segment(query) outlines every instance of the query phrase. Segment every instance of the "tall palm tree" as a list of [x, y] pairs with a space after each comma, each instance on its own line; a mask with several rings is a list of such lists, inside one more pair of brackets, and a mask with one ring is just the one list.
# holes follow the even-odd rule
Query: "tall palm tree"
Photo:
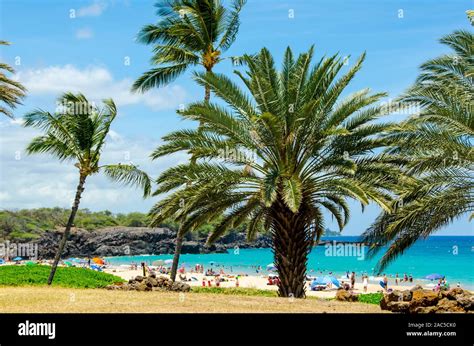
[[56, 253], [48, 281], [49, 286], [53, 281], [57, 266], [74, 222], [86, 180], [89, 176], [102, 172], [111, 179], [125, 184], [142, 187], [145, 197], [150, 193], [151, 185], [148, 175], [136, 166], [129, 164], [116, 164], [100, 165], [100, 156], [106, 141], [111, 125], [117, 114], [117, 109], [112, 99], [103, 99], [103, 107], [100, 108], [89, 102], [83, 94], [66, 93], [57, 100], [63, 106], [54, 114], [41, 110], [36, 110], [24, 115], [24, 126], [38, 128], [46, 134], [34, 138], [26, 149], [29, 154], [50, 153], [61, 161], [74, 161], [79, 174], [79, 179], [73, 204], [63, 235]]
[[[7, 106], [0, 105], [0, 112], [7, 116], [11, 118], [14, 116], [10, 110], [16, 108], [17, 105], [21, 104], [21, 99], [25, 97], [26, 88], [18, 82], [11, 79], [6, 76], [6, 73], [15, 73], [15, 71], [12, 67], [5, 63], [0, 62], [0, 101]], [[9, 45], [9, 42], [0, 40], [0, 45]]]
[[[427, 237], [455, 219], [474, 211], [474, 145], [474, 34], [465, 30], [459, 30], [442, 38], [440, 42], [453, 49], [453, 54], [444, 55], [426, 62], [421, 67], [421, 73], [414, 84], [400, 99], [402, 104], [419, 106], [420, 110], [419, 114], [412, 116], [391, 132], [389, 136], [396, 146], [388, 151], [393, 155], [397, 155], [405, 161], [403, 166], [406, 171], [419, 179], [418, 183], [403, 193], [395, 213], [382, 213], [376, 221], [364, 234], [365, 241], [390, 246], [379, 262], [377, 271], [382, 271], [389, 263], [419, 239]], [[381, 248], [374, 246], [369, 253], [373, 257]]]
[[[133, 85], [133, 90], [143, 92], [155, 87], [163, 86], [171, 82], [186, 71], [189, 67], [199, 65], [203, 67], [209, 74], [216, 64], [223, 60], [222, 53], [229, 49], [236, 37], [239, 27], [239, 13], [247, 0], [233, 0], [231, 9], [225, 8], [219, 0], [161, 0], [156, 3], [157, 13], [160, 17], [160, 21], [156, 24], [145, 25], [140, 32], [138, 38], [141, 42], [154, 47], [154, 54], [151, 60], [152, 64], [159, 66], [144, 73]], [[205, 101], [210, 99], [210, 88], [205, 87]]]
[[[189, 67], [199, 65], [203, 67], [207, 73], [211, 73], [215, 65], [223, 60], [222, 55], [234, 42], [240, 25], [239, 13], [247, 0], [234, 0], [230, 9], [225, 8], [219, 0], [161, 0], [155, 4], [160, 19], [158, 23], [143, 27], [139, 34], [139, 40], [143, 43], [154, 46], [154, 54], [151, 60], [157, 67], [143, 74], [134, 84], [132, 90], [144, 92], [154, 87], [163, 86], [171, 82], [186, 71]], [[183, 239], [179, 234], [176, 239], [176, 244], [170, 278], [175, 281]], [[205, 102], [210, 100], [210, 88], [205, 85]], [[191, 157], [192, 162], [196, 161]]]
[[235, 228], [247, 221], [247, 237], [252, 240], [260, 230], [270, 230], [273, 238], [274, 262], [280, 277], [279, 296], [304, 297], [307, 257], [315, 240], [324, 232], [323, 210], [327, 210], [337, 221], [341, 229], [348, 223], [349, 208], [345, 198], [352, 198], [365, 205], [372, 201], [387, 209], [392, 198], [390, 191], [395, 189], [402, 178], [396, 165], [370, 152], [384, 146], [385, 141], [377, 137], [392, 125], [384, 123], [372, 123], [384, 113], [384, 106], [373, 104], [383, 97], [385, 93], [372, 93], [367, 89], [356, 92], [337, 102], [341, 94], [360, 68], [365, 55], [361, 56], [353, 67], [341, 77], [337, 78], [345, 63], [336, 55], [322, 59], [311, 69], [313, 47], [295, 60], [289, 47], [285, 54], [282, 71], [277, 71], [272, 57], [266, 48], [254, 56], [245, 55], [242, 59], [248, 70], [246, 75], [236, 72], [249, 91], [249, 95], [222, 74], [195, 73], [195, 78], [199, 84], [210, 88], [228, 107], [208, 102], [196, 102], [180, 113], [183, 118], [198, 121], [201, 125], [200, 130], [179, 130], [164, 137], [165, 143], [154, 151], [153, 158], [185, 150], [197, 159], [196, 163], [178, 165], [163, 172], [157, 181], [158, 187], [154, 194], [168, 193], [151, 211], [154, 225], [169, 217], [181, 221], [180, 233], [192, 231], [204, 223], [216, 220], [224, 212], [224, 216], [208, 239], [210, 244], [230, 228]]

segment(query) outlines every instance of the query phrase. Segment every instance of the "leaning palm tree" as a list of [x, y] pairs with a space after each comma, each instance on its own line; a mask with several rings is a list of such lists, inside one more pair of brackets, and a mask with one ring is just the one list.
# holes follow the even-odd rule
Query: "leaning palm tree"
[[[22, 84], [7, 77], [5, 73], [15, 73], [15, 71], [12, 67], [5, 63], [0, 62], [0, 102], [4, 103], [6, 106], [0, 105], [0, 112], [9, 117], [12, 118], [13, 116], [11, 109], [15, 109], [17, 105], [21, 104], [21, 99], [25, 97], [26, 88]], [[11, 43], [4, 41], [0, 41], [0, 45], [8, 45]]]
[[151, 185], [148, 175], [132, 164], [116, 164], [100, 165], [100, 156], [105, 144], [111, 125], [117, 114], [117, 109], [112, 99], [103, 100], [104, 107], [100, 108], [89, 102], [83, 94], [66, 93], [57, 100], [61, 106], [55, 114], [41, 110], [36, 110], [24, 116], [24, 126], [37, 128], [45, 132], [45, 134], [34, 138], [26, 149], [29, 154], [48, 153], [56, 157], [61, 161], [75, 161], [74, 165], [78, 170], [79, 180], [70, 215], [56, 253], [48, 281], [48, 286], [52, 283], [59, 261], [74, 222], [86, 180], [89, 176], [101, 172], [113, 180], [126, 184], [139, 186], [143, 189], [145, 197], [150, 193]]
[[324, 231], [324, 210], [332, 214], [341, 229], [348, 223], [349, 209], [346, 199], [351, 197], [366, 206], [372, 200], [388, 211], [392, 196], [390, 191], [395, 191], [402, 178], [396, 165], [370, 152], [385, 145], [385, 141], [377, 137], [392, 125], [374, 121], [384, 113], [384, 106], [373, 104], [383, 98], [385, 93], [372, 93], [367, 89], [356, 92], [337, 102], [341, 94], [360, 68], [365, 55], [361, 56], [352, 68], [340, 78], [336, 78], [345, 63], [336, 55], [322, 59], [311, 69], [313, 48], [295, 59], [289, 47], [285, 54], [282, 71], [278, 72], [267, 49], [254, 56], [244, 55], [241, 60], [248, 69], [246, 75], [236, 72], [249, 91], [249, 95], [222, 74], [195, 73], [195, 78], [199, 84], [210, 88], [228, 107], [208, 102], [193, 103], [179, 114], [186, 119], [198, 121], [202, 126], [197, 130], [180, 130], [164, 137], [165, 143], [153, 152], [153, 159], [183, 150], [196, 157], [196, 163], [182, 164], [164, 171], [157, 181], [158, 187], [154, 194], [168, 194], [151, 209], [154, 225], [169, 217], [181, 221], [180, 233], [190, 232], [206, 222], [216, 221], [224, 212], [224, 216], [208, 239], [209, 244], [229, 230], [247, 222], [247, 235], [250, 241], [261, 230], [271, 231], [274, 262], [280, 277], [279, 296], [304, 297], [307, 258], [313, 244]]
[[[213, 70], [214, 66], [223, 60], [221, 54], [230, 48], [236, 37], [239, 27], [239, 13], [247, 0], [234, 0], [230, 10], [225, 8], [219, 0], [161, 0], [156, 3], [157, 13], [160, 17], [160, 21], [156, 24], [146, 25], [140, 32], [138, 38], [142, 43], [153, 45], [154, 54], [151, 60], [152, 64], [158, 66], [143, 74], [133, 85], [133, 90], [144, 92], [154, 87], [163, 86], [173, 81], [190, 67], [200, 65], [209, 73]], [[205, 101], [210, 99], [210, 88], [205, 87]]]
[[[236, 37], [240, 23], [239, 19], [240, 11], [247, 0], [234, 0], [230, 9], [225, 8], [219, 0], [162, 0], [156, 3], [157, 13], [161, 18], [157, 24], [144, 26], [139, 35], [139, 40], [143, 43], [154, 46], [154, 53], [151, 64], [159, 66], [142, 75], [134, 84], [132, 90], [144, 92], [154, 87], [164, 86], [174, 80], [192, 66], [202, 66], [207, 73], [211, 73], [215, 65], [223, 60], [222, 53], [229, 49]], [[175, 281], [183, 239], [179, 234], [176, 239], [176, 244], [171, 273], [171, 279]], [[210, 100], [210, 88], [205, 85], [205, 102]], [[195, 161], [194, 156], [190, 161]]]
[[[474, 34], [464, 30], [459, 30], [442, 38], [441, 42], [453, 50], [454, 54], [444, 55], [426, 62], [421, 67], [422, 72], [412, 87], [399, 100], [410, 109], [417, 105], [420, 113], [412, 116], [391, 132], [389, 136], [396, 146], [389, 150], [390, 154], [397, 155], [405, 160], [403, 166], [406, 171], [419, 179], [418, 183], [411, 188], [403, 192], [395, 213], [382, 213], [376, 221], [364, 234], [365, 241], [380, 245], [389, 245], [388, 249], [379, 262], [377, 271], [382, 271], [387, 265], [419, 239], [427, 237], [458, 218], [474, 211], [474, 147]], [[374, 246], [369, 253], [372, 257], [379, 252], [380, 246]]]

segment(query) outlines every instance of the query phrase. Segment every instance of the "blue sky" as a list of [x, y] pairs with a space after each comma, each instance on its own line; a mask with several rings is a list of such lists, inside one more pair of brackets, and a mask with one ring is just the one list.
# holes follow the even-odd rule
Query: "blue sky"
[[[82, 91], [91, 98], [113, 97], [120, 108], [103, 160], [118, 161], [128, 158], [154, 176], [170, 165], [186, 160], [183, 154], [150, 163], [148, 156], [163, 135], [178, 128], [194, 126], [179, 120], [174, 111], [181, 105], [202, 98], [203, 91], [192, 82], [190, 71], [165, 88], [151, 91], [144, 95], [129, 94], [130, 83], [150, 67], [151, 48], [137, 43], [134, 38], [141, 27], [156, 20], [152, 1], [126, 0], [73, 1], [45, 0], [3, 0], [0, 5], [0, 38], [12, 42], [12, 46], [2, 49], [0, 58], [17, 69], [17, 78], [28, 87], [29, 93], [22, 106], [16, 110], [16, 121], [0, 120], [0, 151], [1, 159], [0, 208], [27, 208], [45, 206], [69, 207], [76, 183], [75, 170], [67, 164], [59, 164], [48, 156], [28, 157], [23, 152], [25, 145], [36, 133], [32, 130], [22, 128], [20, 118], [27, 111], [37, 107], [54, 110], [56, 97], [64, 90]], [[346, 0], [306, 1], [249, 0], [241, 15], [241, 27], [237, 41], [225, 55], [230, 56], [255, 52], [264, 46], [269, 48], [278, 63], [287, 45], [300, 53], [314, 43], [316, 59], [325, 54], [351, 55], [350, 63], [366, 50], [367, 56], [363, 69], [349, 87], [348, 92], [368, 87], [376, 91], [387, 91], [393, 99], [416, 79], [419, 65], [426, 60], [449, 51], [437, 40], [456, 29], [470, 29], [465, 13], [474, 3], [466, 0], [382, 1], [378, 0], [350, 1]], [[97, 210], [108, 209], [115, 212], [147, 211], [154, 201], [141, 199], [138, 191], [120, 188], [101, 177], [93, 177], [88, 183], [81, 207]], [[372, 205], [362, 214], [355, 204], [352, 219], [343, 234], [358, 234], [366, 228], [380, 211]], [[473, 234], [473, 228], [465, 216], [437, 234]], [[230, 74], [234, 68], [227, 59], [215, 71]], [[328, 218], [328, 226], [335, 229], [334, 223]]]

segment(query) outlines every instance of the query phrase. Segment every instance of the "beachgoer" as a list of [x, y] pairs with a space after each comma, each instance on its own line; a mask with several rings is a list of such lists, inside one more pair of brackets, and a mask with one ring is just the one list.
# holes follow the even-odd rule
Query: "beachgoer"
[[364, 292], [367, 292], [368, 284], [368, 277], [369, 276], [365, 275], [363, 277], [363, 286]]
[[388, 289], [388, 279], [385, 273], [383, 276], [383, 280], [384, 288], [387, 292]]
[[409, 282], [413, 282], [413, 278], [411, 274], [409, 276]]
[[395, 285], [399, 286], [398, 285], [399, 281], [399, 277], [398, 273], [396, 273], [395, 280]]
[[239, 287], [239, 278], [237, 275], [235, 285], [237, 287]]
[[351, 279], [350, 277], [351, 285], [351, 289], [354, 289], [356, 277], [354, 270], [351, 274]]
[[408, 277], [406, 273], [404, 273], [404, 277], [403, 281], [406, 282], [408, 282]]

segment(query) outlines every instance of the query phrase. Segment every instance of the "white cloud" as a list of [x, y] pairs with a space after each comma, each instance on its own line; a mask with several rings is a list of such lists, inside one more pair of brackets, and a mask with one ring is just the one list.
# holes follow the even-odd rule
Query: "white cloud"
[[[34, 136], [39, 135], [39, 131], [29, 128], [24, 128], [6, 119], [1, 119], [0, 124], [0, 209], [12, 209], [50, 207], [70, 208], [74, 196], [78, 178], [77, 170], [71, 162], [60, 162], [50, 155], [26, 155], [24, 149]], [[152, 162], [149, 156], [160, 142], [145, 138], [135, 139], [119, 134], [112, 130], [101, 157], [101, 164], [127, 163], [132, 162], [148, 173], [152, 178], [156, 178], [162, 171], [169, 167], [186, 161], [186, 154], [182, 154], [166, 157]], [[147, 212], [153, 203], [157, 201], [156, 197], [144, 200], [141, 193], [138, 189], [122, 186], [100, 173], [88, 178], [80, 207], [95, 210], [103, 210], [107, 209], [116, 212], [138, 211]]]
[[34, 95], [52, 95], [56, 96], [66, 91], [77, 92], [82, 92], [92, 100], [100, 100], [104, 98], [112, 98], [118, 106], [136, 104], [143, 104], [154, 110], [175, 109], [185, 101], [186, 93], [182, 87], [175, 85], [152, 90], [145, 94], [129, 92], [133, 82], [131, 78], [126, 78], [119, 80], [115, 80], [111, 73], [106, 68], [97, 66], [90, 66], [83, 69], [79, 69], [73, 65], [70, 64], [61, 66], [51, 66], [39, 69], [31, 69], [18, 72], [16, 77], [28, 90], [29, 94]]
[[105, 2], [101, 1], [95, 1], [94, 3], [88, 6], [82, 7], [77, 10], [77, 17], [96, 16], [100, 16], [103, 12], [106, 9], [107, 5]]
[[79, 39], [89, 39], [93, 37], [94, 35], [93, 31], [90, 28], [86, 27], [84, 28], [78, 29], [76, 32], [76, 38]]

